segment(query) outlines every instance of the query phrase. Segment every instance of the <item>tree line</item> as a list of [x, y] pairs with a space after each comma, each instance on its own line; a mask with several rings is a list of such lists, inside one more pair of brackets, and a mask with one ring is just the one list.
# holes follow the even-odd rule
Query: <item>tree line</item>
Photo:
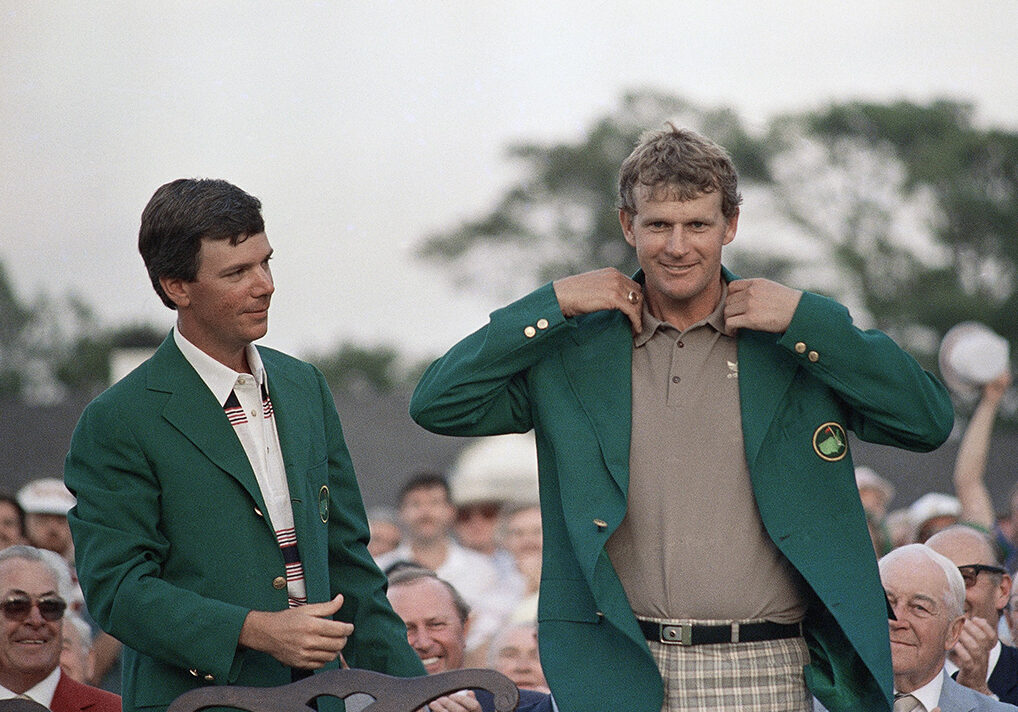
[[[635, 256], [621, 238], [615, 205], [617, 170], [644, 130], [671, 122], [708, 134], [732, 153], [749, 206], [767, 215], [767, 236], [743, 251], [734, 242], [727, 263], [736, 273], [770, 278], [832, 296], [850, 305], [857, 322], [887, 331], [927, 366], [934, 367], [940, 339], [951, 326], [968, 319], [983, 322], [1014, 344], [1018, 335], [1018, 239], [1018, 132], [977, 125], [974, 106], [955, 100], [835, 103], [819, 109], [778, 116], [753, 131], [733, 108], [700, 106], [676, 96], [640, 90], [623, 95], [614, 110], [592, 122], [576, 140], [544, 144], [523, 141], [507, 146], [507, 159], [518, 164], [519, 177], [485, 213], [422, 237], [418, 257], [442, 266], [463, 289], [495, 291], [499, 297], [514, 297], [550, 279], [608, 265], [632, 274], [637, 268]], [[154, 338], [153, 329], [144, 325], [99, 329], [90, 306], [74, 297], [19, 299], [0, 264], [0, 398], [99, 390], [106, 384], [111, 348]], [[319, 354], [303, 355], [320, 366], [335, 389], [366, 388], [384, 392], [410, 387], [422, 369], [391, 346], [369, 346], [347, 342]]]

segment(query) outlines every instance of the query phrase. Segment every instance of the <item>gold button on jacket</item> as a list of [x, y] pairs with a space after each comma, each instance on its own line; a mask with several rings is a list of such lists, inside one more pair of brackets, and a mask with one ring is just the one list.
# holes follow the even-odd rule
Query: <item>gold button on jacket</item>
[[273, 587], [278, 590], [281, 590], [285, 588], [287, 584], [286, 578], [282, 576], [277, 576], [279, 577], [274, 578], [272, 582]]

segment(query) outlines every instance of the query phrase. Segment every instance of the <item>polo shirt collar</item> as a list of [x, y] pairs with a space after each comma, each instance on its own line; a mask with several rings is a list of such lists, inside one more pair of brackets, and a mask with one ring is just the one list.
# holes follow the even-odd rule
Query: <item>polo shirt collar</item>
[[[634, 347], [639, 348], [646, 344], [653, 336], [659, 328], [676, 328], [660, 320], [651, 314], [649, 310], [648, 301], [644, 298], [642, 308], [642, 331], [634, 336]], [[709, 325], [717, 331], [724, 333], [724, 309], [728, 292], [728, 282], [722, 279], [722, 293], [718, 304], [711, 314], [704, 319], [689, 326], [683, 333], [702, 325]]]

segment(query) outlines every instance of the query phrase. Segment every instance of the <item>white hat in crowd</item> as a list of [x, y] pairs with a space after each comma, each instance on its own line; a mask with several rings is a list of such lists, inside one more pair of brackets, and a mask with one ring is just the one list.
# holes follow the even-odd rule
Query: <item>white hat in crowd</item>
[[43, 514], [50, 514], [66, 516], [68, 512], [76, 503], [76, 499], [67, 488], [62, 480], [57, 478], [41, 478], [30, 482], [22, 487], [17, 493], [16, 498], [20, 506], [26, 513]]

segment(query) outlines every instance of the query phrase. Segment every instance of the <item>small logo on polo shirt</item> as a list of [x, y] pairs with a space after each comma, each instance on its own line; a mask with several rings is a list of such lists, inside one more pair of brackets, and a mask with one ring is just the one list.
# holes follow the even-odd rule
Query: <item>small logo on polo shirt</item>
[[817, 455], [825, 461], [834, 462], [843, 459], [848, 452], [847, 435], [842, 425], [836, 422], [827, 422], [818, 427], [814, 433], [812, 441], [813, 447]]

